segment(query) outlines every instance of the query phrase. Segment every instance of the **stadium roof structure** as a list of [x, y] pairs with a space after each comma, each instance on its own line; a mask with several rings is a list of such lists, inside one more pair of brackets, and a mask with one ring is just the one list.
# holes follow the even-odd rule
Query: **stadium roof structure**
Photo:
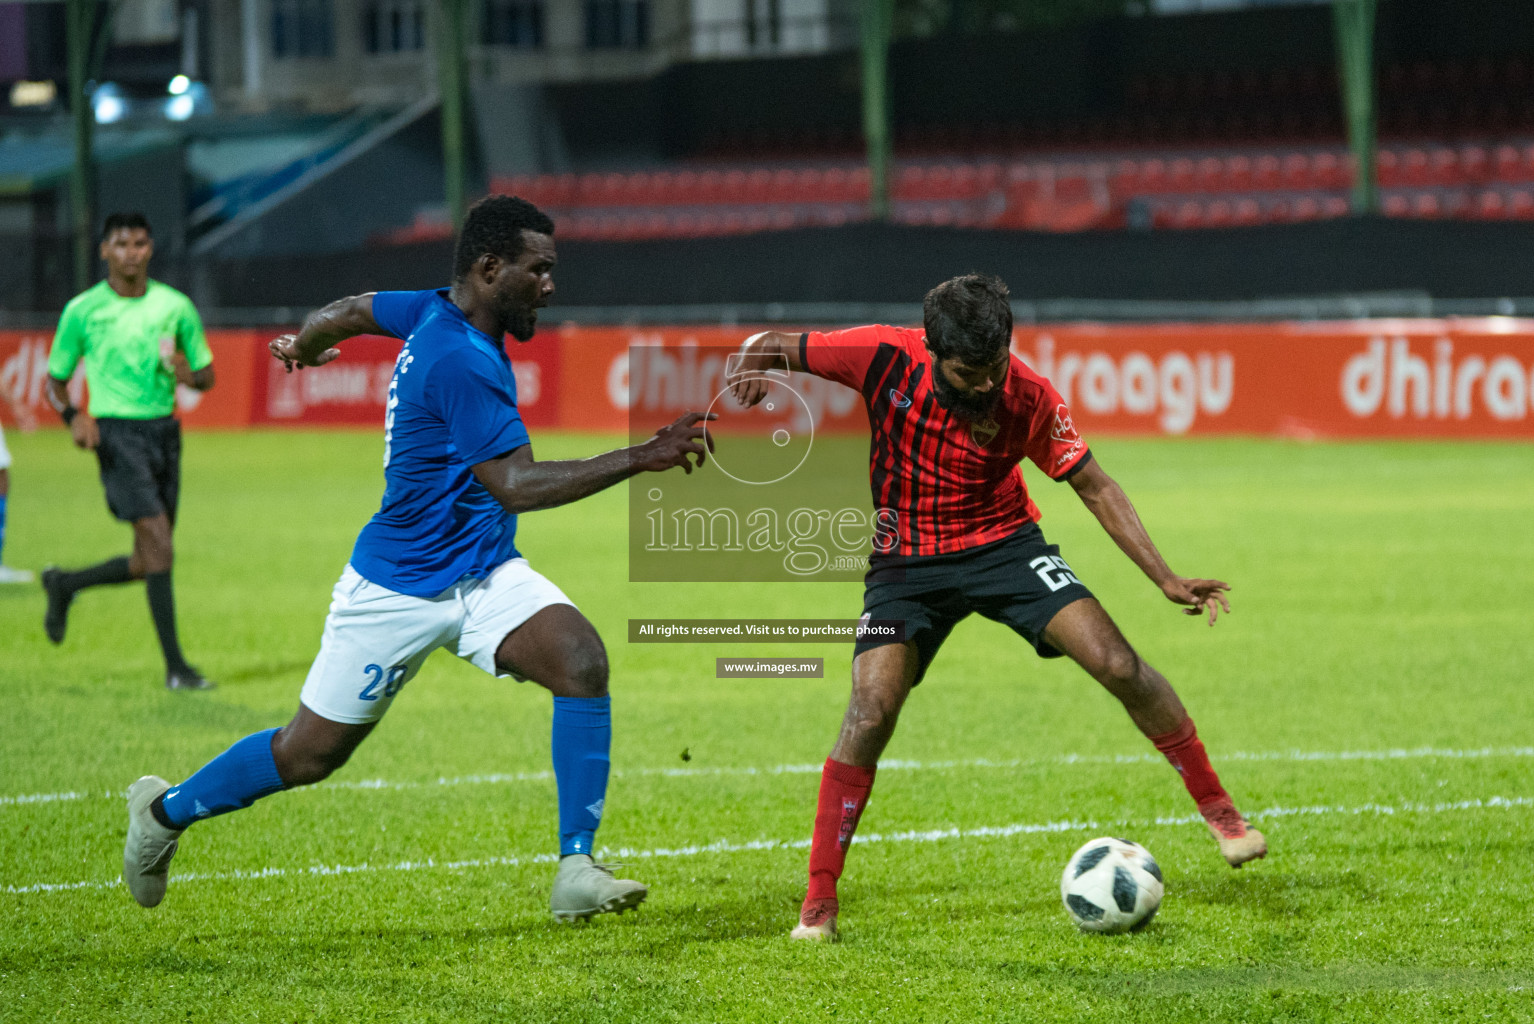
[[[73, 142], [67, 122], [40, 131], [36, 127], [14, 128], [0, 133], [0, 196], [24, 196], [62, 184], [67, 181], [74, 161]], [[136, 127], [111, 131], [97, 130], [94, 149], [98, 164], [108, 164], [178, 144], [182, 136], [176, 130], [158, 127]]]

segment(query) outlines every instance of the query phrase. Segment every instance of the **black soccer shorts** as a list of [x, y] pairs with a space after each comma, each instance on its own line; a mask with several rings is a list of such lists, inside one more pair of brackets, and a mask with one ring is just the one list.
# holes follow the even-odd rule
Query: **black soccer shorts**
[[179, 495], [181, 443], [181, 426], [173, 416], [146, 420], [99, 418], [100, 442], [96, 452], [108, 507], [117, 519], [130, 523], [165, 513], [174, 525]]
[[[1033, 645], [1040, 657], [1051, 658], [1062, 654], [1043, 640], [1043, 631], [1055, 615], [1068, 604], [1093, 595], [1060, 556], [1058, 546], [1046, 542], [1037, 523], [1029, 523], [1007, 538], [954, 554], [909, 557], [871, 567], [865, 578], [864, 619], [904, 621], [905, 639], [915, 643], [920, 658], [916, 680], [919, 684], [944, 641], [957, 623], [973, 612], [1008, 626]], [[857, 641], [853, 657], [889, 641], [870, 639]]]

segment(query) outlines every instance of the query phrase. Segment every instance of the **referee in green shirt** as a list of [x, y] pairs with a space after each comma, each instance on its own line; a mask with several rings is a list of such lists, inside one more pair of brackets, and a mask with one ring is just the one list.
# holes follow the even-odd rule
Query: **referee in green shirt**
[[[47, 568], [40, 577], [47, 594], [46, 633], [55, 644], [63, 641], [70, 604], [80, 589], [145, 579], [150, 611], [166, 663], [166, 687], [172, 689], [208, 689], [214, 685], [186, 662], [178, 641], [171, 576], [173, 528], [179, 494], [181, 426], [174, 416], [177, 383], [205, 392], [215, 384], [212, 358], [198, 314], [185, 294], [147, 277], [153, 249], [151, 227], [141, 213], [116, 213], [105, 220], [99, 254], [107, 265], [107, 279], [70, 300], [63, 312], [49, 357], [47, 398], [69, 427], [76, 447], [96, 452], [109, 509], [117, 519], [133, 524], [133, 554], [74, 571]], [[89, 392], [89, 412], [73, 407], [66, 386], [83, 358]]]

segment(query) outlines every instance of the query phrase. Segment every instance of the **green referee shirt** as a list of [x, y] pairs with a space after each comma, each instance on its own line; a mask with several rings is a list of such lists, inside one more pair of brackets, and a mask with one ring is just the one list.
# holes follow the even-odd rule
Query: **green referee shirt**
[[200, 318], [190, 300], [178, 290], [150, 279], [145, 295], [135, 298], [120, 297], [104, 280], [72, 299], [63, 311], [49, 357], [48, 372], [55, 379], [68, 380], [81, 360], [85, 359], [89, 396], [89, 410], [92, 416], [131, 419], [150, 419], [174, 415], [176, 379], [170, 358], [175, 351], [182, 351], [194, 373], [213, 363]]

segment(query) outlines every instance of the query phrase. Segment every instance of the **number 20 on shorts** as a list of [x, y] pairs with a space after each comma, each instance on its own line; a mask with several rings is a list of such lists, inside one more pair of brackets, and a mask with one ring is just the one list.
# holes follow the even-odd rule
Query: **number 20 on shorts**
[[369, 664], [362, 670], [369, 680], [358, 696], [360, 700], [374, 701], [382, 697], [391, 698], [397, 694], [404, 684], [408, 665], [401, 664], [390, 667], [387, 672], [378, 664]]

